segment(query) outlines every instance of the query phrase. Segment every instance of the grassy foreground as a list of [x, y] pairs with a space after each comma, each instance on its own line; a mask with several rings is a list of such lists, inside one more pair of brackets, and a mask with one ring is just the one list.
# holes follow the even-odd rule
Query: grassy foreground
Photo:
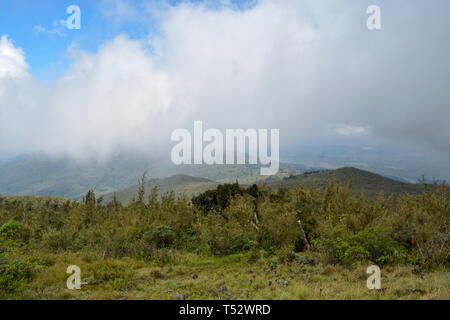
[[[382, 290], [368, 290], [366, 284], [367, 277], [366, 270], [367, 266], [344, 267], [337, 265], [312, 264], [307, 258], [308, 254], [299, 255], [298, 261], [289, 262], [283, 261], [276, 257], [255, 257], [251, 254], [238, 254], [225, 257], [205, 257], [164, 249], [160, 254], [161, 263], [149, 263], [129, 258], [119, 259], [104, 259], [100, 256], [88, 253], [82, 254], [63, 253], [59, 254], [40, 252], [26, 255], [26, 259], [33, 262], [36, 268], [34, 280], [24, 285], [20, 293], [8, 298], [23, 299], [159, 299], [341, 299], [450, 299], [450, 273], [444, 269], [424, 272], [410, 266], [387, 266], [382, 269]], [[74, 264], [81, 268], [83, 286], [80, 290], [70, 290], [66, 288], [67, 267]]]

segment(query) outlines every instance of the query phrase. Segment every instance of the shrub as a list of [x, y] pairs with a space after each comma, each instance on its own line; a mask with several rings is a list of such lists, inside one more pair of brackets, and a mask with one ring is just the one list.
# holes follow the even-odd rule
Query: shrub
[[260, 213], [261, 219], [260, 234], [261, 232], [261, 244], [265, 249], [270, 250], [276, 249], [285, 246], [292, 246], [297, 240], [299, 236], [299, 228], [296, 221], [296, 215], [293, 211], [289, 211], [282, 206], [277, 206], [271, 203], [264, 203], [261, 207]]
[[255, 199], [257, 199], [260, 197], [260, 193], [256, 184], [246, 189], [241, 187], [237, 182], [233, 184], [228, 184], [220, 185], [214, 190], [209, 190], [193, 198], [192, 201], [195, 206], [206, 214], [206, 213], [222, 211], [230, 206], [230, 204], [234, 198], [238, 196], [249, 195]]
[[8, 263], [7, 261], [2, 261], [0, 264], [0, 291], [14, 291], [20, 289], [21, 285], [26, 282], [31, 280], [33, 276], [33, 269], [31, 265], [25, 262], [20, 261], [12, 263]]
[[251, 227], [247, 227], [247, 232], [245, 232], [246, 226], [230, 217], [227, 218], [221, 215], [212, 214], [202, 219], [201, 223], [198, 227], [200, 230], [200, 238], [209, 249], [210, 252], [215, 255], [225, 255], [238, 253], [246, 251], [252, 248], [255, 244], [254, 240], [255, 236], [252, 232]]
[[364, 230], [356, 232], [349, 232], [344, 225], [340, 225], [334, 228], [329, 228], [328, 235], [324, 235], [315, 241], [316, 249], [324, 253], [327, 262], [335, 263], [350, 264], [361, 261], [369, 261], [383, 265], [383, 264], [400, 262], [403, 257], [403, 249], [397, 242], [390, 237], [390, 229], [386, 227], [380, 227], [368, 228]]
[[0, 237], [6, 240], [21, 240], [25, 241], [28, 240], [28, 233], [21, 223], [13, 220], [10, 220], [2, 225], [0, 228]]
[[162, 225], [157, 227], [152, 231], [146, 234], [145, 233], [144, 239], [147, 243], [159, 249], [162, 248], [167, 248], [171, 247], [174, 243], [177, 237], [176, 233], [174, 232], [170, 226], [164, 225]]

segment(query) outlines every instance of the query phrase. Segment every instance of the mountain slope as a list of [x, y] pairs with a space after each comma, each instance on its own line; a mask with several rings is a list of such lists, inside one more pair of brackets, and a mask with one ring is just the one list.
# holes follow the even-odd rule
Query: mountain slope
[[306, 173], [286, 178], [280, 181], [275, 181], [269, 182], [266, 184], [274, 188], [288, 188], [298, 186], [326, 188], [332, 182], [342, 185], [348, 184], [351, 180], [353, 190], [359, 193], [364, 193], [369, 195], [373, 195], [381, 191], [394, 194], [406, 193], [417, 194], [423, 192], [423, 186], [418, 184], [412, 184], [398, 181], [370, 172], [350, 167], [333, 170], [321, 171], [310, 173]]

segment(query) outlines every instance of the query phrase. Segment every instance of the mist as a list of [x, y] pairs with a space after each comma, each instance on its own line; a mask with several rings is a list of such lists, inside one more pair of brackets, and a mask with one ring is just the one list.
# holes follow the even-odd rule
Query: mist
[[[450, 93], [448, 89], [448, 76], [450, 72], [450, 26], [448, 1], [376, 1], [382, 10], [382, 30], [371, 31], [366, 28], [366, 8], [375, 1], [335, 1], [261, 0], [244, 9], [228, 4], [213, 7], [207, 4], [184, 3], [159, 7], [148, 6], [148, 10], [133, 14], [133, 19], [145, 20], [145, 14], [157, 19], [159, 33], [150, 31], [143, 39], [131, 39], [127, 34], [119, 34], [95, 52], [89, 52], [74, 44], [67, 48], [72, 63], [64, 75], [51, 83], [43, 83], [30, 74], [26, 54], [14, 40], [0, 33], [0, 153], [4, 156], [41, 152], [56, 157], [94, 158], [105, 159], [122, 150], [137, 150], [151, 154], [169, 154], [171, 132], [179, 128], [191, 128], [195, 120], [200, 120], [209, 128], [236, 128], [279, 129], [282, 148], [323, 133], [325, 129], [335, 128], [335, 135], [362, 135], [409, 144], [427, 150], [435, 157], [449, 158], [450, 154]], [[107, 12], [114, 19], [115, 6]], [[121, 12], [130, 12], [119, 6]]]

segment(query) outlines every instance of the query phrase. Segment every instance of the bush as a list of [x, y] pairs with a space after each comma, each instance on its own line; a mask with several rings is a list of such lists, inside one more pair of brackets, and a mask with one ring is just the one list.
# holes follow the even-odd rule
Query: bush
[[262, 238], [261, 239], [261, 246], [266, 249], [272, 251], [275, 249], [285, 246], [293, 246], [298, 239], [299, 235], [299, 228], [296, 221], [296, 215], [293, 211], [289, 211], [281, 206], [281, 208], [271, 203], [266, 203], [261, 206], [260, 214], [261, 222], [260, 230]]
[[380, 227], [368, 228], [364, 230], [353, 233], [348, 231], [344, 225], [340, 225], [328, 231], [328, 235], [324, 235], [319, 239], [314, 242], [316, 249], [325, 254], [327, 262], [336, 263], [340, 263], [348, 265], [356, 262], [365, 261], [370, 261], [377, 264], [383, 265], [389, 263], [399, 263], [403, 258], [403, 248], [394, 240], [390, 236], [390, 229], [386, 227]]
[[246, 189], [241, 187], [237, 182], [233, 184], [228, 184], [220, 185], [214, 190], [209, 190], [193, 198], [192, 202], [198, 209], [202, 210], [205, 214], [213, 212], [219, 212], [224, 210], [229, 207], [233, 199], [238, 196], [248, 195], [257, 200], [260, 197], [260, 193], [256, 184]]
[[212, 254], [217, 255], [226, 255], [238, 253], [246, 251], [252, 248], [255, 244], [251, 232], [245, 233], [241, 230], [241, 225], [234, 221], [226, 221], [223, 216], [216, 215], [212, 215], [205, 218], [200, 228], [202, 232], [200, 236], [207, 246]]
[[19, 261], [20, 262], [9, 263], [6, 261], [2, 261], [0, 264], [0, 291], [14, 291], [20, 289], [23, 283], [30, 281], [33, 277], [33, 269], [31, 265], [25, 262]]
[[25, 241], [28, 240], [28, 233], [21, 223], [13, 220], [10, 220], [2, 225], [0, 228], [0, 237], [6, 240], [21, 240]]
[[162, 225], [157, 227], [152, 231], [148, 233], [144, 236], [144, 240], [149, 244], [159, 249], [163, 248], [167, 248], [172, 247], [177, 237], [176, 233], [174, 232], [170, 226], [164, 225]]

